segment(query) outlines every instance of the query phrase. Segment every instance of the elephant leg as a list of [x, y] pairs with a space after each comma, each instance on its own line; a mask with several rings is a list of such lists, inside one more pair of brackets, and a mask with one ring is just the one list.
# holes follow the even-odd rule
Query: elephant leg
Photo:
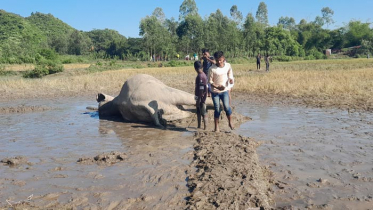
[[141, 105], [150, 116], [155, 125], [162, 128], [166, 126], [167, 124], [166, 120], [162, 118], [163, 112], [164, 114], [163, 110], [158, 108], [158, 104], [157, 101], [154, 100], [146, 104], [141, 104]]

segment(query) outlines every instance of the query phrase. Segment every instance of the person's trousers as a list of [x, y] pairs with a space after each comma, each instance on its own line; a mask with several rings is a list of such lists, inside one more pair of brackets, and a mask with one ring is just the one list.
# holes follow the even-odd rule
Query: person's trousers
[[229, 95], [228, 91], [224, 91], [226, 92], [218, 93], [213, 93], [212, 91], [211, 96], [213, 101], [214, 107], [214, 118], [219, 118], [220, 116], [221, 109], [220, 108], [220, 100], [221, 100], [223, 104], [224, 110], [225, 111], [227, 116], [229, 116], [233, 113], [232, 112], [229, 101]]

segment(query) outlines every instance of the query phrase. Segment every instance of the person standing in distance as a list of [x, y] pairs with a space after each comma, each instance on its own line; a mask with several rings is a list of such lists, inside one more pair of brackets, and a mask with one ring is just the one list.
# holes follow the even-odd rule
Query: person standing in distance
[[229, 90], [228, 84], [234, 84], [233, 72], [230, 64], [225, 61], [225, 57], [223, 51], [218, 51], [214, 53], [215, 64], [212, 65], [209, 70], [209, 78], [208, 80], [211, 87], [211, 94], [214, 106], [214, 121], [215, 127], [214, 132], [220, 132], [219, 125], [219, 119], [221, 110], [220, 107], [220, 100], [222, 101], [223, 105], [228, 121], [229, 128], [234, 129], [231, 119], [232, 111], [230, 106], [228, 89]]
[[260, 53], [259, 53], [256, 58], [257, 70], [260, 70], [261, 57]]
[[265, 57], [264, 60], [265, 58], [266, 67], [266, 71], [269, 72], [270, 62], [271, 57], [270, 57], [267, 53]]

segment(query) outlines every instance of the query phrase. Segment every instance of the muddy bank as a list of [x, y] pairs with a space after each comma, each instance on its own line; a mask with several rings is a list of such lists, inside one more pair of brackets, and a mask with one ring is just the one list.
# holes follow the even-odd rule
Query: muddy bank
[[258, 143], [248, 138], [231, 133], [222, 133], [198, 132], [195, 136], [196, 142], [194, 146], [195, 151], [192, 166], [197, 168], [196, 172], [190, 175], [188, 181], [188, 186], [192, 192], [187, 204], [189, 209], [248, 209], [253, 208], [269, 209], [273, 203], [271, 199], [270, 185], [269, 181], [268, 170], [260, 165], [256, 151]]

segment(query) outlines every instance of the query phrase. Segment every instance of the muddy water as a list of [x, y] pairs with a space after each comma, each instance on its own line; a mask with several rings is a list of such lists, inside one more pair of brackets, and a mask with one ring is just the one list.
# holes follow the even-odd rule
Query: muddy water
[[275, 174], [276, 186], [274, 186], [276, 207], [280, 208], [299, 209], [309, 208], [314, 209], [368, 209], [373, 207], [373, 113], [350, 113], [345, 111], [330, 109], [316, 109], [284, 106], [256, 104], [254, 103], [237, 107], [237, 111], [254, 119], [242, 124], [238, 132], [243, 135], [251, 137], [263, 142], [257, 151], [262, 162], [270, 167]]
[[[79, 206], [93, 208], [139, 208], [150, 207], [155, 209], [174, 208], [184, 203], [188, 192], [186, 185], [186, 175], [193, 153], [191, 138], [182, 138], [193, 135], [183, 129], [161, 130], [150, 126], [103, 120], [99, 120], [96, 112], [87, 111], [85, 106], [96, 105], [93, 100], [71, 99], [67, 100], [58, 100], [44, 101], [42, 105], [52, 107], [49, 111], [17, 114], [0, 114], [0, 128], [3, 132], [0, 141], [0, 160], [17, 156], [27, 157], [27, 163], [14, 166], [0, 165], [0, 207], [5, 207], [32, 196], [30, 205], [41, 208]], [[112, 151], [126, 153], [129, 158], [110, 166], [95, 164], [85, 164], [77, 163], [79, 158], [92, 158], [100, 154]], [[5, 107], [22, 105], [31, 106], [40, 105], [38, 101], [17, 101], [10, 104], [0, 104]]]
[[[27, 158], [27, 163], [14, 166], [0, 165], [0, 207], [8, 207], [33, 195], [32, 199], [28, 200], [28, 206], [42, 208], [79, 207], [110, 209], [182, 209], [188, 194], [186, 183], [186, 171], [194, 170], [189, 167], [193, 157], [193, 133], [182, 128], [162, 130], [147, 125], [101, 120], [97, 119], [97, 113], [85, 110], [87, 106], [97, 106], [91, 99], [71, 99], [65, 100], [59, 99], [47, 101], [16, 101], [0, 104], [6, 107], [23, 105], [30, 106], [44, 105], [51, 108], [47, 111], [17, 114], [0, 114], [0, 128], [3, 132], [0, 141], [0, 159], [21, 156]], [[243, 124], [235, 132], [264, 142], [257, 150], [263, 164], [269, 165], [275, 176], [275, 190], [276, 207], [286, 207], [318, 209], [365, 209], [373, 207], [373, 126], [371, 113], [349, 113], [345, 111], [258, 104], [253, 103], [236, 105], [236, 111], [254, 119]], [[110, 166], [97, 164], [83, 164], [76, 162], [80, 158], [91, 157], [112, 151], [126, 153], [129, 158]]]

